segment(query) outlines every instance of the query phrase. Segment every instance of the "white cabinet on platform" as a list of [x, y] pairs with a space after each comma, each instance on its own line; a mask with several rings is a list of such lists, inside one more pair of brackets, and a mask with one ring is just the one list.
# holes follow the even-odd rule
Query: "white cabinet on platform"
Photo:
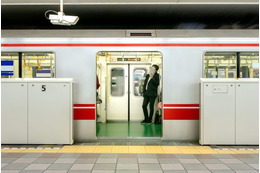
[[2, 92], [6, 93], [2, 95], [2, 143], [5, 144], [73, 144], [72, 128], [73, 115], [72, 92], [72, 79], [59, 79], [2, 79]]
[[205, 145], [209, 144], [216, 145], [259, 145], [259, 79], [208, 79], [200, 78], [200, 144]]

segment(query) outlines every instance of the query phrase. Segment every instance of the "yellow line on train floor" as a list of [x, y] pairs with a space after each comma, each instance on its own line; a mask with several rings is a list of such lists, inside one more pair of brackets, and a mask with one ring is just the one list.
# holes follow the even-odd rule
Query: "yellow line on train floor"
[[72, 146], [63, 146], [62, 148], [58, 149], [36, 149], [23, 149], [1, 149], [2, 154], [3, 153], [143, 153], [150, 154], [148, 153], [165, 154], [258, 154], [260, 150], [233, 150], [229, 149], [221, 150], [222, 149], [215, 150], [208, 146], [119, 146], [115, 145], [107, 146], [96, 146], [98, 145], [88, 146], [74, 145]]

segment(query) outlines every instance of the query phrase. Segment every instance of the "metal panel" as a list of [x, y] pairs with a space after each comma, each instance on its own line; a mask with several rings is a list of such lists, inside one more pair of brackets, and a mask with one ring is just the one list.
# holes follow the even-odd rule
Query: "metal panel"
[[1, 140], [2, 144], [27, 144], [27, 140], [28, 136], [27, 135], [27, 84], [25, 83], [6, 83], [2, 82], [1, 91], [1, 136], [2, 134]]
[[258, 82], [256, 83], [237, 83], [236, 86], [236, 144], [244, 144], [248, 145], [251, 144], [258, 145], [259, 143], [259, 86]]
[[[107, 70], [108, 68], [109, 76], [108, 80], [107, 101], [107, 120], [120, 120], [127, 121], [128, 119], [128, 91], [128, 66], [126, 65], [108, 65]], [[118, 70], [123, 71], [123, 77], [122, 75], [118, 75], [114, 76], [114, 72], [115, 74]]]
[[204, 131], [204, 144], [235, 144], [235, 83], [202, 83], [204, 90], [201, 92], [204, 92], [203, 103], [202, 103], [204, 107], [203, 112], [203, 119], [204, 125], [203, 123]]
[[71, 88], [70, 83], [29, 83], [28, 86], [28, 142], [31, 144], [72, 144], [71, 127], [71, 123], [72, 119], [71, 114]]

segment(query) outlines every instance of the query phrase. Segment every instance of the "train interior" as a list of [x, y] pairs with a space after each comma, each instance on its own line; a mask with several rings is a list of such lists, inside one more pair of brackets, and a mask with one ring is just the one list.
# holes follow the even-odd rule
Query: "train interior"
[[[144, 116], [142, 108], [143, 98], [142, 94], [145, 77], [148, 73], [150, 67], [154, 64], [159, 66], [160, 83], [158, 90], [157, 97], [155, 101], [154, 107], [153, 122], [155, 118], [155, 114], [160, 115], [156, 117], [162, 118], [162, 113], [158, 110], [157, 106], [162, 88], [162, 54], [157, 51], [152, 51], [148, 52], [144, 51], [132, 52], [111, 52], [101, 51], [96, 54], [97, 62], [96, 66], [97, 68], [97, 79], [99, 82], [100, 86], [97, 90], [96, 119], [96, 133], [98, 138], [148, 138], [160, 138], [162, 135], [162, 123], [141, 124], [141, 121], [144, 120]], [[148, 112], [149, 110], [149, 104], [148, 106]]]

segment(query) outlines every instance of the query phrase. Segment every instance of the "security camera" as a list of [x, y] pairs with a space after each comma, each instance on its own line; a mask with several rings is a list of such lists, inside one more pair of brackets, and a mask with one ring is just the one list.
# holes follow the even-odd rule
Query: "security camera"
[[57, 12], [57, 14], [50, 14], [48, 19], [49, 19], [52, 24], [57, 25], [65, 25], [69, 26], [74, 25], [78, 22], [79, 18], [78, 16], [72, 16], [66, 15], [62, 12]]

